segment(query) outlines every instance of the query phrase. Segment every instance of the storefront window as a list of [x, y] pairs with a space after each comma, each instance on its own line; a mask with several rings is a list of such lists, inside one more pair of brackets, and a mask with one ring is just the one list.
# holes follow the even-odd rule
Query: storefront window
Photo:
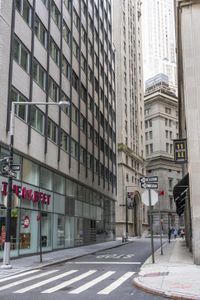
[[[41, 220], [40, 218], [41, 228], [41, 234], [42, 250], [44, 251], [48, 251], [52, 250], [52, 219], [52, 214], [43, 211], [41, 214]], [[38, 237], [40, 237], [40, 236], [39, 234]], [[40, 240], [40, 238], [39, 238], [39, 242]], [[38, 244], [39, 246], [39, 243]]]
[[54, 238], [53, 247], [56, 248], [63, 248], [65, 243], [64, 228], [64, 216], [62, 215], [54, 214], [54, 229], [53, 240]]
[[74, 245], [74, 217], [65, 216], [65, 247], [73, 247]]
[[39, 166], [34, 163], [26, 159], [23, 159], [23, 181], [34, 185], [38, 185], [39, 181]]
[[65, 181], [64, 177], [60, 176], [61, 175], [54, 174], [54, 192], [60, 193], [63, 194], [65, 193]]
[[78, 246], [83, 244], [83, 219], [81, 218], [75, 218], [75, 246]]
[[67, 179], [66, 182], [66, 195], [70, 197], [75, 197], [76, 199], [77, 195], [77, 185], [74, 181], [73, 183], [72, 181]]
[[30, 253], [34, 253], [37, 252], [37, 238], [38, 230], [37, 213], [36, 211], [25, 209], [21, 209], [20, 212], [20, 223], [19, 242], [20, 254]]
[[53, 189], [52, 178], [52, 172], [49, 170], [41, 167], [40, 170], [40, 185], [41, 187], [46, 189], [51, 190]]

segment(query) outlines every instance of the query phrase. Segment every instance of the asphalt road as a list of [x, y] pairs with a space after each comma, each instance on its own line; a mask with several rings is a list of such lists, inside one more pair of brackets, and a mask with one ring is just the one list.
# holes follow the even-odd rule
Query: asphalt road
[[[92, 300], [96, 299], [117, 300], [127, 300], [131, 299], [140, 300], [160, 300], [165, 298], [159, 297], [142, 292], [133, 286], [133, 279], [139, 271], [142, 264], [151, 255], [151, 250], [150, 239], [138, 240], [128, 244], [119, 247], [89, 255], [80, 258], [72, 261], [32, 271], [32, 273], [24, 273], [16, 275], [14, 278], [0, 279], [0, 299], [5, 300], [22, 300], [27, 299], [58, 300], [63, 299], [72, 300]], [[159, 241], [155, 239], [155, 250], [159, 245]]]

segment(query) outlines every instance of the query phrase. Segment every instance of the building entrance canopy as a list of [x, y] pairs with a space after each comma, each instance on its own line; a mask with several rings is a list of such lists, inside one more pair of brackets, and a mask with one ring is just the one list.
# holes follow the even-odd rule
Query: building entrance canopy
[[188, 173], [174, 186], [173, 193], [174, 198], [176, 205], [176, 209], [177, 213], [179, 216], [184, 212], [185, 206], [186, 194], [187, 190], [189, 187], [189, 173]]

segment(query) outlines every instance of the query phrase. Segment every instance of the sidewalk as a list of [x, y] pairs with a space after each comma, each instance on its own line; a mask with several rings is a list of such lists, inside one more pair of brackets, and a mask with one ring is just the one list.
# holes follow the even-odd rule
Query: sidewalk
[[78, 247], [65, 249], [42, 254], [42, 263], [40, 263], [40, 256], [36, 255], [18, 258], [11, 259], [12, 269], [1, 269], [2, 261], [0, 264], [0, 278], [7, 276], [13, 275], [17, 273], [33, 269], [40, 268], [51, 265], [64, 262], [69, 260], [77, 258], [100, 251], [118, 247], [124, 244], [131, 242], [131, 241], [122, 244], [122, 240], [118, 238], [118, 240], [101, 243]]
[[134, 278], [134, 285], [143, 290], [150, 293], [156, 294], [170, 298], [175, 299], [187, 299], [189, 300], [196, 299], [200, 300], [200, 266], [194, 265], [193, 262], [192, 255], [186, 247], [184, 240], [177, 238], [176, 240], [172, 240], [171, 243], [166, 243], [163, 249], [164, 254], [162, 256], [160, 253], [160, 249], [156, 251], [155, 256], [155, 264], [152, 264], [152, 259], [150, 256], [147, 260], [143, 265], [140, 270], [139, 277]]

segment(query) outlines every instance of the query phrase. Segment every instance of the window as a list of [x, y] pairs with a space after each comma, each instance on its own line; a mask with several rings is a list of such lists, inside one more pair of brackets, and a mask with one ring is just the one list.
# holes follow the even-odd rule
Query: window
[[50, 40], [50, 55], [54, 61], [59, 67], [60, 64], [60, 52], [59, 48], [56, 44], [52, 38]]
[[152, 131], [149, 131], [149, 138], [152, 139], [153, 137]]
[[74, 8], [73, 15], [73, 22], [79, 32], [80, 21], [79, 17], [75, 9]]
[[80, 128], [85, 134], [86, 132], [86, 119], [81, 113], [80, 118]]
[[87, 91], [83, 84], [81, 84], [81, 98], [85, 103], [87, 99]]
[[18, 11], [22, 16], [28, 25], [31, 26], [32, 10], [30, 5], [28, 1], [26, 0], [16, 0], [16, 7]]
[[86, 60], [83, 54], [81, 54], [81, 67], [84, 72], [86, 71]]
[[42, 0], [43, 4], [47, 7], [48, 7], [48, 2], [50, 1], [46, 0]]
[[60, 146], [64, 151], [69, 152], [69, 137], [66, 132], [62, 130], [61, 132], [60, 141]]
[[86, 165], [86, 150], [82, 147], [80, 147], [80, 162], [85, 165]]
[[[27, 120], [27, 109], [26, 105], [15, 105], [15, 113], [17, 116], [25, 121]], [[12, 101], [19, 102], [26, 102], [27, 100], [23, 95], [13, 88], [12, 87], [11, 94], [11, 101], [14, 102]]]
[[169, 189], [171, 190], [173, 186], [173, 179], [172, 178], [168, 178]]
[[34, 27], [35, 34], [39, 40], [46, 49], [47, 46], [47, 31], [46, 29], [40, 20], [37, 16], [36, 14], [35, 18], [35, 22]]
[[71, 33], [67, 25], [63, 19], [63, 37], [69, 46], [70, 46], [71, 40]]
[[64, 4], [69, 11], [71, 11], [71, 3], [72, 5], [71, 1], [73, 0], [64, 0]]
[[78, 91], [79, 85], [79, 79], [75, 72], [73, 70], [72, 72], [72, 85], [76, 91]]
[[46, 91], [46, 76], [47, 76], [46, 72], [38, 62], [34, 59], [33, 66], [33, 77], [34, 79], [43, 90]]
[[76, 41], [75, 40], [74, 38], [73, 40], [73, 46], [72, 47], [73, 53], [77, 60], [79, 61], [79, 47]]
[[82, 24], [81, 31], [81, 37], [84, 44], [86, 44], [87, 36], [86, 30], [84, 28]]
[[153, 153], [153, 144], [150, 144], [150, 153]]
[[169, 143], [166, 143], [166, 151], [168, 154], [169, 150]]
[[168, 137], [168, 130], [165, 130], [165, 135], [167, 139]]
[[53, 101], [58, 102], [59, 100], [59, 88], [56, 82], [50, 77], [49, 80], [49, 95]]
[[149, 127], [152, 127], [152, 120], [150, 118], [149, 123]]
[[19, 65], [28, 73], [29, 73], [29, 61], [30, 57], [29, 52], [21, 42], [15, 37], [14, 40], [14, 48], [13, 52], [14, 58]]
[[53, 0], [51, 3], [51, 15], [54, 21], [59, 28], [60, 28], [60, 20], [61, 16], [60, 18], [60, 13], [57, 7], [54, 2]]
[[48, 138], [50, 139], [55, 143], [57, 143], [57, 126], [54, 122], [49, 119], [48, 120]]
[[71, 67], [69, 63], [65, 57], [64, 56], [63, 54], [62, 59], [62, 72], [66, 77], [69, 81], [71, 77]]
[[165, 113], [170, 114], [171, 114], [171, 108], [169, 108], [165, 107]]
[[77, 159], [78, 157], [78, 143], [73, 139], [71, 139], [71, 155], [75, 158]]
[[73, 104], [72, 107], [72, 121], [76, 123], [77, 125], [78, 123], [78, 110]]
[[43, 134], [44, 132], [44, 115], [37, 107], [33, 106], [31, 106], [31, 126], [41, 133]]

